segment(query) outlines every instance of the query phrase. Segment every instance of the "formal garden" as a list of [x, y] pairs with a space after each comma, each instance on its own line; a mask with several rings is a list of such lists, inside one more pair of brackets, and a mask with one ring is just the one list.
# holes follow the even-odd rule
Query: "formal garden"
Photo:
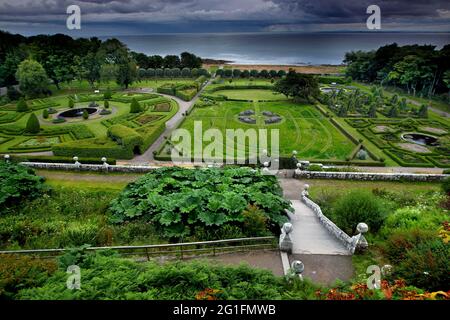
[[[27, 153], [52, 151], [55, 156], [71, 158], [76, 155], [82, 158], [95, 158], [108, 157], [112, 161], [116, 159], [131, 159], [135, 154], [144, 152], [159, 136], [165, 128], [165, 124], [178, 110], [178, 104], [173, 100], [154, 93], [145, 93], [133, 91], [121, 91], [113, 92], [107, 89], [103, 92], [93, 93], [82, 93], [29, 100], [20, 100], [16, 103], [10, 104], [0, 107], [0, 143], [0, 153]], [[136, 136], [135, 141], [128, 145], [129, 139], [122, 139], [126, 135]], [[122, 133], [116, 128], [121, 128], [127, 132]], [[33, 129], [33, 119], [35, 124]]]

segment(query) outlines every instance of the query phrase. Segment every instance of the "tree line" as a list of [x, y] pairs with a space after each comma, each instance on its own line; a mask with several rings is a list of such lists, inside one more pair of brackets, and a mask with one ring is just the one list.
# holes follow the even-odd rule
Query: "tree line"
[[11, 86], [19, 83], [21, 91], [29, 97], [49, 94], [48, 84], [50, 79], [59, 90], [61, 83], [77, 80], [87, 80], [92, 87], [99, 82], [115, 81], [120, 85], [126, 88], [135, 81], [139, 79], [139, 70], [153, 68], [163, 68], [172, 70], [176, 68], [187, 69], [197, 69], [201, 67], [201, 58], [184, 51], [180, 56], [168, 55], [164, 57], [158, 56], [148, 56], [142, 53], [132, 52], [125, 44], [114, 38], [103, 41], [95, 37], [74, 39], [69, 36], [61, 34], [49, 35], [41, 35], [26, 37], [21, 35], [4, 32], [0, 30], [0, 86]]
[[264, 69], [260, 71], [255, 69], [251, 70], [229, 69], [218, 69], [215, 74], [224, 78], [280, 78], [286, 76], [286, 72], [283, 70], [266, 70]]
[[413, 45], [399, 46], [395, 43], [370, 51], [354, 51], [346, 53], [344, 61], [347, 65], [346, 74], [356, 80], [384, 85], [388, 85], [403, 89], [411, 94], [426, 97], [448, 93], [450, 88], [450, 44], [446, 45], [441, 50], [436, 50], [436, 46], [430, 45]]

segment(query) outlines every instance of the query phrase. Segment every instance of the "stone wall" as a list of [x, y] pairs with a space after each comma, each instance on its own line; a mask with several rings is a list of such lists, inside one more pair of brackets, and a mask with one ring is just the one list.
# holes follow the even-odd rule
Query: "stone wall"
[[23, 165], [36, 169], [56, 170], [71, 171], [79, 171], [102, 172], [110, 172], [133, 173], [146, 173], [157, 168], [157, 167], [148, 166], [126, 165], [128, 166], [120, 165], [107, 165], [83, 164], [75, 165], [77, 164], [61, 163], [52, 163], [30, 162], [22, 162]]
[[349, 236], [337, 226], [328, 218], [322, 213], [320, 206], [307, 197], [307, 191], [302, 191], [301, 195], [301, 199], [316, 215], [323, 226], [340, 241], [341, 241], [346, 248], [353, 254], [355, 251], [356, 245], [355, 238]]
[[302, 179], [326, 179], [349, 180], [359, 180], [374, 181], [378, 180], [385, 181], [412, 181], [435, 182], [443, 181], [446, 177], [450, 177], [450, 175], [446, 174], [425, 174], [403, 173], [381, 173], [359, 172], [334, 172], [312, 171], [303, 171], [303, 170], [295, 173], [295, 178]]

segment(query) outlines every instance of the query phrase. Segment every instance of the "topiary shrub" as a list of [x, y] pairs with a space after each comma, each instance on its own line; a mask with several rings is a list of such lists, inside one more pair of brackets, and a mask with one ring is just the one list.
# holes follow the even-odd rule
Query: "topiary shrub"
[[49, 113], [47, 109], [44, 109], [42, 115], [44, 119], [48, 119], [49, 115]]
[[89, 114], [87, 110], [85, 108], [83, 111], [82, 117], [85, 121], [86, 120], [89, 118]]
[[371, 231], [377, 232], [383, 224], [386, 215], [384, 206], [381, 200], [379, 199], [370, 192], [365, 190], [353, 190], [336, 201], [332, 215], [335, 222], [339, 227], [349, 234], [355, 234], [357, 224], [361, 222], [368, 224], [370, 232]]
[[138, 113], [142, 111], [141, 105], [139, 103], [134, 97], [131, 102], [130, 109], [130, 113]]
[[44, 178], [36, 175], [33, 169], [14, 163], [0, 161], [0, 207], [18, 203], [24, 198], [31, 199], [40, 195], [48, 189], [44, 184]]
[[29, 111], [29, 108], [25, 100], [23, 98], [19, 100], [16, 106], [16, 111], [19, 112], [25, 112]]
[[29, 118], [27, 122], [25, 132], [36, 134], [34, 133], [39, 133], [40, 129], [40, 125], [39, 121], [37, 117], [34, 113], [31, 113]]
[[111, 99], [112, 97], [112, 93], [109, 87], [108, 87], [106, 91], [104, 93], [104, 99], [107, 100]]
[[107, 109], [109, 108], [109, 102], [110, 101], [106, 100], [104, 102], [104, 108]]
[[68, 101], [68, 106], [69, 108], [73, 108], [75, 104], [73, 99], [69, 98]]

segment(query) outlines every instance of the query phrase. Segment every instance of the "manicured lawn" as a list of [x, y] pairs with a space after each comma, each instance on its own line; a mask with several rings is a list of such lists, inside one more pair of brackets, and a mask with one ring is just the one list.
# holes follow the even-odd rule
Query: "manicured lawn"
[[310, 186], [309, 192], [312, 198], [316, 198], [319, 194], [329, 192], [336, 193], [341, 195], [355, 189], [359, 190], [363, 189], [365, 190], [384, 189], [393, 192], [413, 193], [418, 195], [433, 191], [439, 192], [441, 189], [441, 183], [417, 182], [397, 182], [375, 181], [360, 181], [338, 180], [332, 180], [310, 179], [306, 181]]
[[[193, 133], [194, 121], [201, 121], [203, 129], [217, 128], [225, 135], [225, 129], [256, 129], [263, 128], [279, 130], [280, 144], [280, 155], [288, 157], [292, 155], [293, 150], [298, 151], [298, 157], [302, 159], [321, 160], [319, 159], [344, 160], [356, 146], [336, 128], [323, 116], [319, 112], [314, 106], [297, 104], [289, 101], [265, 102], [245, 102], [225, 101], [209, 107], [195, 108], [180, 127]], [[257, 117], [257, 124], [245, 124], [238, 119], [239, 113], [245, 110], [253, 110]], [[278, 114], [283, 119], [279, 124], [265, 124], [262, 111], [268, 111]], [[244, 146], [236, 144], [236, 150], [248, 149], [248, 143]], [[246, 90], [235, 90], [239, 92]], [[259, 146], [261, 152], [263, 147]], [[269, 147], [271, 146], [269, 137]], [[162, 148], [164, 153], [166, 148]]]
[[236, 99], [257, 100], [286, 100], [286, 97], [283, 95], [275, 93], [269, 90], [253, 89], [248, 89], [244, 90], [219, 90], [214, 92], [214, 95], [223, 95], [230, 99]]

